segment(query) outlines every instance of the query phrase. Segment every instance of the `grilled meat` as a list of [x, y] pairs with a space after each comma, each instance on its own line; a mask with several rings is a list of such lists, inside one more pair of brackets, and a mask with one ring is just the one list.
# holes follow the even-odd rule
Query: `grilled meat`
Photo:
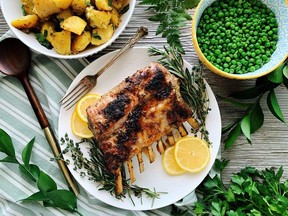
[[87, 111], [89, 128], [99, 143], [100, 148], [103, 153], [107, 168], [111, 173], [115, 174], [117, 169], [126, 161], [130, 160], [133, 156], [140, 152], [142, 148], [152, 145], [154, 141], [156, 141], [173, 130], [173, 128], [178, 126], [192, 116], [192, 111], [183, 100], [180, 94], [179, 83], [177, 78], [171, 74], [161, 65], [157, 63], [151, 63], [150, 65], [138, 71], [124, 80], [110, 91], [101, 97], [97, 104], [88, 108]]

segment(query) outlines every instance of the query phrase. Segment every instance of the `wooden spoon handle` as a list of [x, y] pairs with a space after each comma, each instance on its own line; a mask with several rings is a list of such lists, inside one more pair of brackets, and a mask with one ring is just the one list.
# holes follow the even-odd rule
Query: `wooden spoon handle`
[[22, 74], [24, 75], [20, 77], [20, 79], [27, 95], [33, 109], [40, 125], [42, 129], [49, 127], [49, 123], [47, 118], [41, 105], [33, 88], [29, 80], [28, 75], [29, 74]]

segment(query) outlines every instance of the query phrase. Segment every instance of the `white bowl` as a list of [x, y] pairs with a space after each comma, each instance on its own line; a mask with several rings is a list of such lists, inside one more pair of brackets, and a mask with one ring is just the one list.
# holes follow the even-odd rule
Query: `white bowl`
[[69, 59], [81, 58], [89, 56], [98, 52], [104, 49], [115, 41], [124, 30], [130, 20], [134, 10], [136, 2], [136, 0], [129, 0], [129, 10], [121, 16], [122, 21], [114, 33], [112, 37], [109, 41], [102, 45], [88, 48], [81, 52], [77, 54], [69, 55], [62, 55], [58, 53], [53, 49], [50, 50], [40, 44], [37, 40], [33, 33], [27, 34], [16, 28], [11, 25], [11, 21], [20, 17], [24, 15], [23, 14], [21, 0], [0, 0], [1, 4], [1, 9], [4, 17], [7, 23], [12, 31], [16, 36], [19, 39], [25, 44], [33, 50], [39, 53], [52, 57], [56, 58]]
[[276, 49], [270, 58], [270, 61], [265, 64], [260, 68], [253, 72], [249, 72], [242, 74], [231, 74], [223, 71], [217, 68], [211, 63], [207, 59], [202, 52], [198, 44], [196, 33], [199, 21], [205, 9], [211, 5], [215, 0], [201, 0], [194, 14], [192, 25], [192, 40], [195, 50], [203, 64], [212, 71], [222, 76], [233, 79], [241, 79], [241, 80], [258, 78], [267, 74], [271, 72], [277, 68], [288, 56], [288, 2], [283, 0], [260, 0], [269, 8], [274, 12], [278, 23], [278, 40]]

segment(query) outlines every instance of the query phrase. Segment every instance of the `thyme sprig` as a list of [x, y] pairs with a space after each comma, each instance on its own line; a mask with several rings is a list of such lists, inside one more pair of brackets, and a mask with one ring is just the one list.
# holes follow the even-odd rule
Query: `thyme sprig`
[[206, 129], [206, 118], [210, 110], [209, 105], [209, 100], [207, 94], [205, 81], [203, 77], [203, 65], [201, 64], [195, 66], [190, 70], [184, 67], [184, 62], [181, 54], [175, 48], [171, 47], [164, 47], [164, 51], [159, 49], [151, 47], [148, 51], [150, 56], [160, 56], [158, 62], [168, 69], [169, 71], [180, 79], [180, 91], [183, 98], [188, 105], [193, 109], [194, 113], [193, 119], [196, 119], [200, 127], [192, 132], [195, 133], [200, 132], [203, 138], [210, 144], [208, 133]]
[[[105, 166], [105, 162], [103, 156], [103, 154], [99, 148], [98, 142], [94, 139], [83, 139], [79, 142], [75, 142], [71, 139], [70, 139], [66, 133], [64, 138], [61, 138], [61, 145], [66, 146], [61, 153], [61, 155], [68, 154], [71, 156], [72, 161], [68, 160], [64, 160], [68, 164], [73, 164], [74, 168], [73, 169], [79, 173], [81, 177], [87, 177], [91, 181], [99, 183], [99, 190], [107, 191], [112, 195], [119, 199], [129, 197], [135, 206], [132, 195], [136, 197], [141, 199], [141, 204], [144, 195], [148, 198], [152, 198], [152, 207], [156, 199], [160, 198], [160, 195], [165, 192], [156, 192], [155, 189], [151, 190], [147, 188], [143, 188], [139, 186], [130, 184], [130, 180], [126, 178], [126, 174], [123, 167], [122, 171], [122, 175], [123, 191], [120, 195], [116, 194], [115, 176], [109, 172]], [[88, 143], [90, 147], [89, 152], [89, 159], [84, 156], [79, 145], [83, 143]], [[60, 155], [55, 159], [61, 159]]]

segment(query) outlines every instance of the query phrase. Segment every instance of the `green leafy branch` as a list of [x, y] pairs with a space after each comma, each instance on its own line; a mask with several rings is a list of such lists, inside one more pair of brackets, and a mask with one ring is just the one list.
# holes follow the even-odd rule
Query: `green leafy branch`
[[[246, 167], [231, 177], [230, 185], [226, 187], [218, 175], [212, 178], [208, 176], [206, 178], [197, 189], [197, 192], [201, 194], [202, 198], [197, 202], [196, 202], [192, 212], [197, 215], [226, 215], [230, 216], [251, 215], [275, 216], [288, 215], [288, 180], [281, 182], [281, 178], [283, 174], [283, 168], [281, 167], [277, 170], [271, 168], [260, 171], [253, 167]], [[227, 161], [224, 161], [224, 164], [217, 160], [216, 167], [218, 163], [222, 166], [222, 170], [227, 164]]]
[[264, 114], [260, 102], [267, 94], [266, 100], [268, 108], [275, 117], [282, 122], [287, 125], [286, 121], [283, 115], [280, 107], [278, 101], [277, 97], [275, 93], [275, 89], [281, 85], [285, 86], [288, 90], [288, 60], [287, 60], [279, 66], [276, 70], [269, 74], [263, 77], [257, 79], [254, 86], [248, 89], [238, 92], [231, 94], [231, 97], [238, 99], [254, 100], [253, 102], [245, 103], [225, 98], [220, 96], [218, 97], [235, 106], [245, 110], [245, 113], [243, 117], [239, 118], [234, 122], [222, 128], [222, 134], [228, 133], [227, 137], [224, 141], [225, 149], [230, 148], [235, 142], [241, 133], [247, 138], [248, 143], [252, 143], [251, 139], [251, 135], [255, 132], [260, 128], [261, 128], [264, 122]]
[[181, 34], [180, 29], [184, 27], [186, 24], [185, 22], [192, 19], [191, 15], [189, 14], [187, 10], [196, 7], [201, 0], [181, 0], [183, 1], [175, 0], [142, 0], [140, 4], [145, 5], [150, 5], [149, 10], [155, 11], [154, 15], [150, 16], [148, 20], [160, 23], [156, 31], [156, 35], [162, 34], [162, 37], [166, 37], [168, 44], [172, 47], [176, 48], [176, 50], [183, 54], [185, 53], [182, 44], [180, 40]]
[[35, 141], [35, 137], [26, 145], [22, 152], [22, 163], [17, 159], [14, 146], [11, 138], [4, 130], [0, 129], [0, 151], [6, 155], [0, 162], [5, 162], [10, 163], [17, 164], [21, 172], [27, 176], [31, 180], [37, 184], [39, 191], [24, 199], [19, 200], [25, 202], [37, 202], [42, 201], [45, 207], [54, 207], [59, 208], [75, 213], [82, 215], [77, 209], [77, 199], [74, 193], [68, 190], [64, 189], [57, 189], [57, 186], [55, 182], [49, 175], [42, 171], [40, 169], [37, 165], [29, 163], [30, 161], [32, 150]]
[[[125, 169], [122, 169], [122, 177], [123, 191], [121, 194], [117, 194], [116, 191], [115, 175], [114, 175], [108, 171], [105, 165], [105, 161], [102, 153], [99, 147], [99, 143], [93, 138], [89, 139], [83, 139], [79, 142], [75, 142], [67, 136], [69, 135], [65, 133], [65, 136], [61, 138], [61, 144], [63, 148], [61, 155], [71, 156], [71, 160], [67, 159], [65, 161], [66, 163], [74, 166], [74, 171], [79, 172], [80, 176], [84, 178], [85, 176], [88, 180], [99, 183], [98, 189], [103, 190], [108, 192], [112, 195], [119, 199], [125, 198], [127, 195], [130, 199], [134, 206], [135, 204], [133, 200], [132, 195], [142, 200], [143, 196], [146, 196], [147, 198], [151, 198], [151, 206], [153, 206], [155, 200], [160, 198], [160, 194], [165, 194], [165, 192], [159, 192], [146, 188], [140, 187], [131, 183], [126, 177]], [[80, 144], [85, 143], [89, 144], [89, 151], [90, 159], [86, 158], [80, 148]], [[55, 159], [63, 159], [59, 157]]]

